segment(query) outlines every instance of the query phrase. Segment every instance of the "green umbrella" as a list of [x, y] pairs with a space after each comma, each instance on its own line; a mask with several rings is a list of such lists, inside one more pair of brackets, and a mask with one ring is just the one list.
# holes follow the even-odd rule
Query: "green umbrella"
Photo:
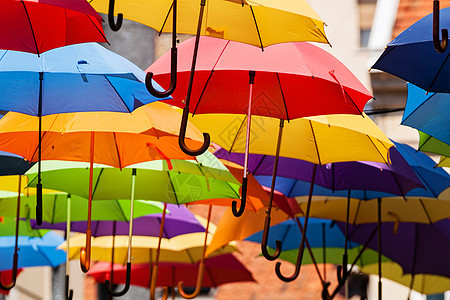
[[436, 165], [439, 167], [450, 167], [450, 158], [447, 156], [441, 156], [439, 163]]
[[[151, 200], [176, 204], [186, 203], [199, 200], [229, 198], [238, 200], [240, 184], [221, 162], [210, 153], [206, 152], [202, 156], [197, 156], [197, 160], [170, 160], [170, 162], [163, 160], [141, 163], [120, 169], [94, 163], [93, 176], [93, 186], [92, 197], [99, 200], [114, 199], [128, 199], [131, 193], [131, 187], [129, 183], [133, 169], [137, 169], [136, 183], [134, 192], [136, 199]], [[89, 179], [89, 163], [58, 161], [45, 161], [42, 165], [42, 180], [47, 188], [65, 192], [87, 198], [89, 194], [87, 183]], [[26, 174], [29, 179], [29, 186], [37, 186], [37, 168], [33, 167]]]
[[[130, 209], [130, 200], [105, 200], [103, 201], [93, 201], [92, 212], [92, 220], [129, 221]], [[66, 222], [68, 214], [68, 200], [69, 194], [61, 192], [52, 194], [43, 194], [43, 222], [52, 223], [52, 224]], [[87, 207], [88, 199], [80, 197], [75, 195], [71, 195], [71, 207], [69, 221], [86, 221], [87, 215]], [[159, 202], [151, 201], [135, 200], [135, 209], [134, 216], [135, 218], [150, 214], [161, 213], [163, 209], [163, 205]], [[34, 209], [29, 209], [36, 206], [36, 195], [27, 196], [22, 194], [21, 199], [20, 218], [36, 219], [36, 213]], [[17, 197], [2, 197], [2, 193], [0, 190], [0, 211], [2, 216], [16, 216]]]
[[[115, 198], [126, 199], [131, 193], [131, 199], [153, 200], [168, 203], [180, 204], [200, 200], [229, 198], [238, 200], [240, 185], [238, 181], [218, 159], [207, 151], [193, 160], [167, 160], [144, 162], [120, 169], [98, 164], [73, 162], [47, 161], [42, 165], [41, 177], [47, 188], [61, 191], [87, 198], [91, 197], [98, 200]], [[89, 270], [91, 233], [89, 220], [86, 238], [86, 247], [81, 251], [80, 259], [82, 270], [85, 271]], [[37, 186], [37, 171], [35, 167], [26, 172], [29, 179], [29, 186]], [[127, 273], [127, 283], [129, 279], [128, 275], [131, 268], [131, 241], [132, 219], [130, 222]], [[129, 282], [122, 291], [115, 293], [108, 291], [115, 296], [120, 296], [127, 292], [129, 286]], [[133, 206], [129, 210], [133, 214]], [[128, 183], [132, 178], [132, 185]], [[130, 201], [132, 206], [134, 201]]]
[[450, 145], [446, 144], [446, 143], [435, 138], [423, 132], [419, 131], [419, 143], [418, 150], [442, 155], [443, 156], [450, 156]]

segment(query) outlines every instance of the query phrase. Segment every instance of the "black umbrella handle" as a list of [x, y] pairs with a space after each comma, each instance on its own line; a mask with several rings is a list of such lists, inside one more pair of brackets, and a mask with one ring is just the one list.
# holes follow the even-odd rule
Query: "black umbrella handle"
[[440, 28], [439, 19], [440, 12], [439, 9], [439, 0], [434, 0], [433, 3], [433, 40], [434, 46], [437, 52], [442, 53], [446, 51], [448, 42], [448, 31], [447, 29], [443, 29], [441, 30], [442, 36], [442, 42], [439, 38], [439, 26]]
[[108, 294], [109, 294], [115, 297], [119, 297], [125, 295], [128, 291], [130, 287], [131, 267], [131, 263], [129, 262], [127, 263], [126, 276], [126, 280], [124, 288], [121, 291], [117, 292], [113, 291], [111, 287], [110, 286], [110, 282], [109, 280], [105, 280], [105, 288]]
[[114, 12], [115, 0], [110, 0], [109, 3], [108, 16], [108, 20], [109, 26], [113, 31], [117, 31], [121, 28], [123, 20], [123, 14], [121, 13], [120, 12], [117, 16], [117, 23], [115, 22], [114, 17]]
[[233, 200], [232, 203], [232, 212], [235, 217], [240, 217], [244, 212], [246, 204], [247, 187], [248, 179], [247, 177], [244, 177], [242, 183], [242, 193], [240, 206], [238, 211], [237, 208], [237, 201]]
[[198, 149], [192, 150], [194, 149], [189, 149], [185, 143], [185, 138], [189, 113], [189, 107], [185, 106], [183, 109], [183, 113], [181, 123], [179, 137], [179, 145], [182, 151], [188, 155], [193, 156], [197, 156], [202, 154], [207, 151], [208, 148], [210, 144], [210, 135], [207, 133], [203, 133], [204, 141], [203, 145]]
[[43, 219], [42, 196], [42, 185], [43, 184], [40, 183], [36, 184], [36, 224], [41, 227]]
[[344, 285], [348, 275], [347, 268], [348, 261], [348, 257], [347, 253], [344, 253], [343, 258], [342, 266], [340, 265], [337, 266], [337, 278], [338, 282], [340, 285]]

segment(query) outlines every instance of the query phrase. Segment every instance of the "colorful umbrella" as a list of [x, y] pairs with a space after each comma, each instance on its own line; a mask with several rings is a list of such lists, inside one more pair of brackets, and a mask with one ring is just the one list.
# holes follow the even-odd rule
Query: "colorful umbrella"
[[[429, 14], [412, 25], [405, 30], [389, 43], [384, 51], [372, 67], [372, 68], [387, 72], [403, 79], [427, 91], [436, 92], [450, 92], [448, 84], [449, 69], [447, 57], [450, 50], [446, 49], [441, 53], [435, 51], [433, 36], [430, 31], [433, 25], [433, 14]], [[445, 28], [450, 28], [450, 8], [444, 8], [434, 14], [436, 16], [441, 16], [441, 25]], [[439, 33], [437, 30], [437, 40], [439, 45]], [[443, 35], [443, 39], [445, 42], [448, 38]], [[439, 24], [439, 17], [435, 23]], [[433, 2], [439, 3], [437, 0]]]
[[25, 0], [21, 1], [13, 0], [2, 1], [2, 11], [5, 15], [0, 22], [0, 35], [2, 38], [0, 42], [0, 48], [4, 49], [30, 52], [39, 55], [51, 49], [73, 44], [89, 42], [108, 42], [104, 34], [102, 26], [102, 18], [89, 4], [86, 0], [68, 0], [64, 1], [52, 0], [41, 1], [31, 0]]
[[[431, 225], [427, 224], [401, 222], [397, 224], [390, 222], [382, 223], [381, 227], [383, 248], [381, 250], [376, 240], [369, 242], [368, 247], [381, 253], [399, 264], [405, 273], [412, 274], [432, 274], [450, 277], [450, 256], [446, 254], [450, 252], [450, 219], [447, 218], [436, 222]], [[359, 243], [364, 243], [368, 236], [374, 229], [378, 225], [374, 224], [360, 224], [356, 225], [350, 225], [349, 232], [349, 239]], [[345, 224], [338, 222], [337, 225], [344, 232]]]
[[[262, 52], [258, 49], [249, 45], [225, 40], [203, 37], [200, 49], [196, 73], [197, 81], [195, 87], [191, 86], [190, 71], [189, 66], [191, 62], [188, 58], [195, 47], [193, 38], [182, 43], [178, 49], [184, 58], [179, 62], [178, 87], [173, 93], [174, 105], [184, 107], [183, 116], [187, 121], [189, 111], [193, 114], [212, 113], [247, 114], [246, 155], [248, 158], [252, 115], [263, 116], [279, 119], [280, 125], [280, 140], [284, 121], [307, 116], [342, 113], [351, 114], [361, 114], [365, 104], [373, 96], [343, 64], [327, 52], [311, 44], [298, 42], [273, 45]], [[146, 70], [154, 73], [157, 79], [166, 82], [170, 79], [166, 67], [169, 57], [168, 52]], [[245, 193], [238, 211], [234, 202], [232, 209], [236, 216], [240, 216], [245, 206]], [[183, 99], [186, 92], [193, 97], [193, 110], [185, 109], [190, 105]], [[247, 182], [247, 164], [244, 164], [243, 189], [245, 191]], [[298, 91], [299, 86], [304, 87], [300, 98]], [[317, 97], [322, 101], [310, 101]]]
[[[206, 272], [203, 282], [203, 287], [217, 287], [223, 284], [241, 282], [255, 282], [251, 272], [231, 253], [210, 257], [205, 263]], [[190, 264], [164, 262], [159, 264], [160, 272], [156, 285], [165, 287], [170, 286], [174, 287], [176, 283], [182, 280], [189, 286], [196, 286], [195, 278], [191, 275], [199, 268], [198, 263]], [[133, 278], [130, 284], [134, 285], [149, 288], [151, 279], [151, 268], [149, 264], [136, 264], [132, 266]], [[105, 262], [97, 262], [87, 274], [95, 278], [96, 282], [102, 283], [106, 280], [110, 279], [111, 265]], [[114, 274], [113, 282], [116, 284], [125, 284], [125, 269], [122, 265], [113, 264]]]
[[448, 144], [429, 135], [420, 131], [418, 131], [419, 135], [419, 141], [418, 150], [431, 153], [440, 154], [444, 156], [450, 156], [450, 144]]
[[[188, 149], [183, 141], [185, 131], [187, 124], [189, 106], [194, 77], [200, 35], [204, 35], [251, 44], [263, 48], [272, 44], [291, 41], [304, 41], [327, 42], [324, 31], [324, 23], [305, 0], [280, 4], [274, 2], [270, 3], [259, 0], [255, 2], [243, 1], [239, 3], [232, 1], [211, 1], [201, 0], [199, 11], [191, 1], [170, 1], [164, 0], [155, 2], [150, 6], [139, 3], [120, 1], [120, 10], [126, 11], [126, 18], [148, 25], [160, 32], [172, 32], [171, 65], [171, 82], [169, 88], [162, 93], [155, 90], [151, 83], [152, 73], [148, 73], [146, 82], [147, 88], [151, 94], [160, 97], [168, 96], [175, 90], [177, 78], [177, 19], [181, 24], [181, 32], [196, 35], [196, 41], [192, 57], [191, 72], [188, 91], [185, 104], [186, 108], [180, 130], [180, 146], [186, 154], [198, 155], [207, 150], [210, 141], [208, 133], [204, 134], [205, 142], [203, 146], [197, 150]], [[119, 30], [123, 15], [119, 14], [119, 19], [117, 25], [114, 20], [114, 1], [109, 1], [108, 15], [110, 27], [114, 30]], [[99, 11], [106, 12], [106, 1], [98, 0], [93, 3]], [[167, 18], [172, 14], [172, 26], [166, 24]], [[202, 25], [205, 6], [207, 10], [205, 21], [207, 23]], [[197, 28], [194, 25], [198, 14]], [[180, 5], [181, 9], [176, 8]], [[178, 12], [181, 16], [177, 17]]]
[[[400, 265], [394, 262], [382, 262], [383, 273], [383, 277], [391, 280], [401, 284], [408, 287], [413, 290], [425, 295], [438, 294], [443, 293], [450, 290], [450, 280], [448, 277], [435, 275], [431, 274], [415, 274], [413, 275], [404, 273]], [[367, 274], [377, 274], [378, 264], [370, 264], [360, 267], [360, 271]]]
[[433, 137], [450, 146], [450, 122], [448, 117], [450, 114], [450, 94], [442, 93], [429, 93], [417, 87], [412, 84], [408, 83], [408, 96], [401, 124], [412, 127]]
[[[0, 69], [0, 109], [38, 116], [33, 129], [33, 140], [37, 139], [37, 151], [24, 157], [31, 161], [38, 161], [39, 166], [42, 158], [42, 116], [49, 114], [85, 111], [106, 111], [129, 112], [140, 106], [158, 100], [145, 91], [143, 82], [145, 73], [131, 62], [95, 43], [84, 43], [55, 49], [39, 56], [33, 54], [15, 51], [1, 50], [2, 65]], [[38, 205], [37, 209], [41, 209], [40, 192], [42, 187], [39, 181], [38, 190]]]
[[[252, 153], [264, 155], [271, 155], [276, 151], [276, 157], [285, 157], [301, 159], [317, 164], [323, 164], [356, 160], [388, 162], [388, 150], [391, 146], [389, 140], [381, 131], [367, 116], [349, 115], [332, 115], [295, 119], [285, 125], [285, 137], [281, 143], [279, 134], [279, 142], [276, 146], [269, 137], [279, 128], [276, 120], [268, 117], [252, 117], [257, 124], [251, 132], [252, 148]], [[213, 140], [229, 151], [241, 153], [245, 151], [242, 133], [246, 116], [238, 115], [217, 115], [207, 114], [197, 116], [193, 120], [195, 125], [201, 129], [208, 128], [213, 136]], [[267, 212], [267, 219], [264, 226], [267, 236], [270, 227], [271, 201]], [[263, 248], [264, 257], [275, 260], [281, 250], [280, 244], [275, 254], [271, 255]], [[276, 171], [272, 175], [271, 195], [275, 189], [275, 179]], [[292, 276], [293, 280], [298, 276], [297, 272]], [[274, 171], [279, 160], [275, 160]], [[315, 178], [314, 171], [311, 178]]]
[[[50, 265], [54, 267], [64, 262], [65, 251], [57, 251], [56, 247], [64, 241], [62, 237], [47, 230], [32, 230], [28, 228], [26, 223], [18, 219], [6, 218], [1, 217], [0, 226], [0, 255], [2, 259], [0, 262], [0, 270], [10, 270], [12, 265], [12, 280], [9, 284], [5, 284], [0, 277], [0, 288], [4, 290], [10, 290], [15, 286], [18, 268], [32, 266]], [[13, 257], [12, 262], [6, 257]], [[19, 256], [19, 250], [22, 255]]]

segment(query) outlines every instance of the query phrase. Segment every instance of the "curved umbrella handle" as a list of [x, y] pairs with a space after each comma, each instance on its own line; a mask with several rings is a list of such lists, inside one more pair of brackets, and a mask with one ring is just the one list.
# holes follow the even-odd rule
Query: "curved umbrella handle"
[[277, 262], [275, 267], [275, 271], [278, 278], [283, 281], [286, 282], [290, 282], [296, 279], [299, 275], [301, 268], [302, 261], [304, 248], [304, 243], [302, 243], [299, 250], [294, 272], [292, 276], [286, 277], [282, 274], [281, 273], [281, 262]]
[[337, 266], [337, 278], [338, 282], [340, 285], [344, 285], [348, 275], [347, 269], [348, 259], [348, 255], [345, 253], [344, 252], [342, 266], [340, 265]]
[[[154, 300], [156, 299], [155, 296], [156, 283], [158, 270], [158, 265], [153, 265], [152, 270], [152, 275], [150, 287], [150, 300]], [[162, 300], [167, 300], [169, 294], [168, 289], [167, 287], [163, 287], [163, 291]]]
[[13, 258], [12, 278], [12, 282], [7, 285], [4, 285], [1, 281], [1, 274], [0, 277], [0, 289], [5, 290], [7, 291], [12, 289], [15, 286], [16, 282], [17, 275], [18, 259], [18, 253], [14, 253]]
[[109, 2], [108, 17], [108, 21], [110, 29], [114, 31], [118, 31], [121, 28], [123, 20], [123, 14], [121, 13], [120, 12], [117, 16], [117, 23], [115, 22], [114, 17], [114, 10], [115, 0], [110, 0]]
[[183, 109], [183, 113], [180, 128], [179, 139], [179, 145], [182, 151], [188, 155], [193, 156], [197, 156], [203, 154], [208, 148], [210, 144], [210, 135], [207, 133], [203, 133], [204, 141], [203, 145], [198, 149], [196, 150], [189, 149], [186, 145], [184, 139], [185, 141], [185, 136], [186, 132], [189, 113], [189, 107], [184, 107]]
[[280, 240], [276, 240], [276, 249], [274, 254], [270, 255], [267, 250], [268, 241], [268, 237], [270, 229], [270, 222], [271, 218], [267, 212], [267, 214], [265, 220], [264, 228], [261, 245], [261, 248], [263, 256], [268, 260], [272, 261], [278, 258], [281, 253], [282, 248], [282, 244]]
[[235, 217], [240, 217], [243, 213], [245, 209], [246, 204], [246, 200], [247, 188], [248, 178], [246, 177], [244, 177], [242, 183], [242, 193], [240, 207], [238, 211], [237, 208], [237, 201], [233, 200], [232, 203], [232, 212]]
[[191, 294], [187, 294], [184, 290], [184, 282], [182, 281], [178, 283], [178, 292], [183, 298], [188, 299], [192, 299], [198, 296], [201, 290], [203, 281], [204, 269], [204, 263], [205, 262], [201, 261], [199, 267], [199, 272], [197, 277], [196, 286], [194, 292]]
[[177, 48], [172, 46], [171, 51], [171, 67], [170, 84], [168, 89], [162, 92], [158, 91], [153, 87], [152, 82], [153, 73], [152, 72], [148, 72], [145, 79], [145, 84], [147, 89], [149, 93], [155, 97], [160, 98], [165, 98], [171, 95], [174, 91], [176, 87], [177, 81]]
[[110, 282], [109, 280], [105, 280], [105, 286], [107, 293], [115, 297], [119, 297], [124, 295], [125, 294], [126, 294], [130, 287], [130, 282], [131, 268], [131, 264], [129, 261], [127, 264], [126, 275], [126, 279], [125, 286], [122, 291], [116, 292], [111, 289]]
[[71, 288], [69, 291], [69, 277], [67, 274], [65, 277], [65, 299], [68, 300], [72, 300], [73, 296], [73, 291]]
[[80, 254], [80, 265], [81, 269], [84, 273], [88, 272], [90, 267], [91, 249], [91, 230], [87, 230], [86, 233], [86, 245], [85, 247], [81, 247]]
[[441, 30], [442, 36], [442, 41], [440, 41], [439, 36], [439, 0], [434, 0], [433, 5], [433, 41], [435, 49], [440, 53], [442, 53], [446, 51], [448, 42], [448, 31], [447, 29], [443, 29]]

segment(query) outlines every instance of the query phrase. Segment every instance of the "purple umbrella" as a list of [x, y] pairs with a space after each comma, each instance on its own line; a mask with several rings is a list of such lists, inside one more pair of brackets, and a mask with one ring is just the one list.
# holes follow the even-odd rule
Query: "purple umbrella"
[[[163, 233], [163, 238], [171, 238], [175, 236], [195, 232], [204, 232], [204, 228], [188, 209], [183, 206], [178, 206], [174, 204], [167, 204], [167, 209]], [[144, 236], [158, 236], [162, 217], [162, 213], [158, 213], [145, 216], [134, 219], [133, 235]], [[129, 227], [129, 223], [124, 221], [93, 221], [91, 225], [93, 236], [124, 235], [128, 235]], [[41, 226], [37, 226], [35, 220], [29, 220], [32, 228], [42, 228], [58, 230], [66, 230], [66, 222], [60, 223], [51, 223], [43, 222]], [[86, 222], [82, 221], [72, 221], [70, 230], [76, 232], [86, 232]]]
[[[374, 162], [365, 162], [359, 161], [334, 163], [318, 166], [312, 163], [296, 159], [280, 157], [278, 162], [279, 166], [277, 177], [291, 178], [294, 184], [296, 180], [307, 181], [312, 181], [317, 184], [332, 190], [348, 190], [347, 217], [347, 225], [348, 220], [351, 192], [351, 190], [367, 190], [383, 192], [399, 195], [405, 197], [406, 193], [411, 190], [418, 187], [423, 187], [422, 183], [406, 160], [393, 146], [389, 151], [391, 161], [390, 165]], [[248, 159], [248, 170], [254, 175], [272, 175], [275, 156], [251, 154]], [[242, 165], [244, 164], [244, 154], [238, 153], [230, 153], [224, 149], [219, 149], [214, 153], [218, 158], [230, 161]], [[300, 269], [306, 235], [307, 220], [309, 213], [309, 206], [308, 204], [306, 215], [305, 225], [302, 231], [302, 240], [299, 246], [298, 257], [296, 267], [296, 275]], [[347, 264], [347, 240], [346, 238], [343, 260], [343, 267], [338, 267], [338, 282], [343, 285], [347, 277], [347, 273], [345, 267]], [[263, 235], [261, 246], [263, 253], [267, 250], [268, 235]], [[276, 264], [276, 273], [280, 279], [286, 278], [280, 272], [280, 263]], [[277, 242], [277, 249], [281, 249], [281, 243]]]
[[[403, 269], [404, 273], [412, 274], [412, 281], [415, 274], [432, 274], [450, 277], [450, 219], [445, 219], [431, 224], [401, 222], [397, 223], [381, 223], [382, 245], [381, 253], [401, 265]], [[377, 227], [377, 223], [367, 223], [369, 224], [351, 225], [349, 228], [349, 239], [359, 243], [365, 243], [371, 232]], [[379, 250], [377, 240], [369, 241], [368, 247], [377, 251]], [[344, 232], [346, 224], [343, 222], [337, 222], [340, 229]]]
[[[315, 183], [332, 190], [367, 190], [384, 192], [393, 194], [403, 196], [411, 189], [424, 186], [411, 167], [399, 152], [393, 147], [388, 150], [391, 161], [391, 165], [387, 165], [383, 163], [358, 161], [334, 163], [318, 166], [315, 177]], [[278, 162], [279, 166], [277, 173], [277, 177], [282, 177], [311, 182], [313, 172], [314, 164], [306, 161], [290, 158], [280, 157]], [[275, 157], [269, 155], [249, 154], [248, 169], [254, 176], [259, 175], [272, 175], [273, 171], [273, 166]], [[240, 153], [230, 153], [226, 150], [222, 148], [214, 153], [216, 157], [242, 165], [244, 164], [244, 154]]]

